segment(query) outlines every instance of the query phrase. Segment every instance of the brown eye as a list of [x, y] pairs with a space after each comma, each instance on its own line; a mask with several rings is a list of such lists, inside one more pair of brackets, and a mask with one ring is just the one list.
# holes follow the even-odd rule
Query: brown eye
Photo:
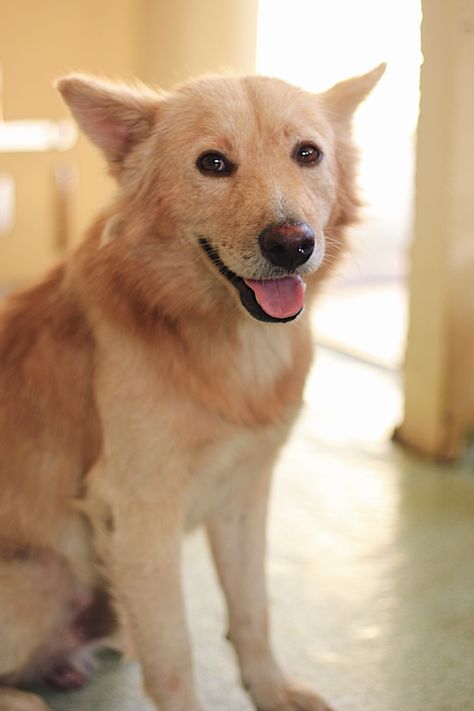
[[307, 144], [301, 144], [297, 146], [293, 154], [294, 160], [301, 165], [305, 166], [318, 164], [322, 158], [322, 152], [316, 145], [309, 143]]
[[199, 157], [196, 163], [197, 167], [203, 175], [215, 177], [225, 177], [231, 175], [235, 170], [235, 165], [221, 153], [212, 151], [204, 153]]

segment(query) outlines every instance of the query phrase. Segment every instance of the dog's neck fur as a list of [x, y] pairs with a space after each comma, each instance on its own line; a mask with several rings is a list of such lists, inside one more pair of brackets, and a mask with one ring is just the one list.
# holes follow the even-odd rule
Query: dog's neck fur
[[[265, 324], [254, 320], [242, 309], [224, 281], [209, 272], [210, 268], [196, 248], [196, 261], [189, 265], [189, 272], [174, 275], [170, 270], [170, 279], [178, 280], [189, 293], [183, 293], [181, 304], [168, 298], [168, 285], [154, 278], [154, 274], [164, 274], [162, 261], [158, 270], [154, 260], [172, 261], [172, 254], [164, 256], [156, 247], [156, 235], [152, 234], [145, 239], [127, 233], [126, 221], [108, 211], [95, 222], [86, 240], [66, 269], [64, 278], [76, 285], [75, 293], [81, 293], [81, 305], [94, 330], [107, 322], [125, 338], [138, 338], [145, 358], [156, 359], [157, 372], [166, 373], [179, 390], [183, 368], [189, 376], [183, 396], [191, 396], [226, 419], [241, 424], [266, 424], [284, 417], [289, 405], [301, 402], [302, 389], [312, 353], [308, 313], [303, 314], [297, 322], [288, 324]], [[104, 230], [113, 225], [123, 225], [106, 244], [102, 244]], [[196, 294], [192, 276], [197, 273], [200, 277], [200, 305], [196, 309]], [[227, 392], [239, 393], [239, 397], [228, 398]], [[165, 243], [172, 245], [179, 241], [168, 238]], [[202, 276], [209, 273], [208, 286]], [[151, 254], [142, 245], [148, 243]], [[223, 387], [231, 381], [233, 388]], [[296, 351], [301, 355], [296, 363]]]

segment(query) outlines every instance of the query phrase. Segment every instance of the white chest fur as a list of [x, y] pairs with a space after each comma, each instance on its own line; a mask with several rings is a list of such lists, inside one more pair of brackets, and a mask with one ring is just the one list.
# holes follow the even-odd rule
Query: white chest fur
[[[207, 517], [213, 509], [233, 494], [243, 478], [257, 476], [259, 469], [272, 465], [278, 451], [285, 442], [294, 413], [288, 413], [288, 421], [274, 425], [258, 426], [254, 428], [229, 426], [210, 444], [203, 446], [197, 454], [190, 471], [191, 482], [187, 527], [193, 527]], [[235, 355], [235, 364], [242, 389], [266, 390], [290, 364], [292, 356], [291, 339], [288, 326], [277, 324], [263, 324], [245, 320], [240, 329], [240, 347]]]
[[[272, 412], [260, 422], [278, 420], [277, 424], [248, 424], [238, 424], [218, 409], [212, 401], [208, 404], [204, 395], [201, 400], [174, 386], [173, 380], [130, 339], [109, 330], [104, 336], [103, 358], [98, 375], [97, 398], [103, 421], [105, 471], [94, 477], [95, 485], [108, 488], [108, 496], [139, 496], [149, 503], [159, 502], [168, 486], [181, 489], [186, 502], [186, 526], [192, 527], [208, 516], [211, 511], [233, 492], [243, 477], [258, 475], [259, 468], [272, 466], [277, 452], [286, 439], [293, 413], [285, 411], [276, 418]], [[230, 353], [231, 367], [226, 362], [205, 387], [230, 389], [229, 402], [239, 400], [243, 409], [247, 394], [259, 393], [259, 403], [271, 410], [273, 404], [266, 402], [265, 394], [292, 362], [292, 325], [255, 323], [249, 320], [242, 323], [236, 348]]]
[[246, 320], [241, 326], [239, 335], [241, 346], [238, 355], [238, 363], [241, 374], [243, 387], [249, 387], [264, 388], [272, 383], [275, 378], [286, 368], [290, 365], [292, 354], [291, 330], [296, 324], [264, 324], [254, 321]]
[[246, 478], [257, 477], [262, 470], [272, 466], [280, 448], [285, 442], [294, 417], [290, 417], [288, 422], [257, 428], [253, 430], [234, 428], [227, 436], [216, 442], [203, 448], [190, 470], [191, 485], [189, 491], [189, 503], [186, 520], [186, 527], [191, 528], [205, 520], [214, 510], [232, 497]]

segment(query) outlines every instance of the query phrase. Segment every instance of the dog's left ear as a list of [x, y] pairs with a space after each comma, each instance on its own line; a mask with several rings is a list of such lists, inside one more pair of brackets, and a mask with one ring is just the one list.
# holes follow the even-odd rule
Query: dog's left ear
[[125, 85], [111, 83], [85, 75], [70, 75], [57, 81], [56, 86], [80, 127], [89, 138], [101, 149], [109, 163], [112, 172], [118, 174], [128, 152], [138, 143], [148, 136], [156, 122], [160, 98], [158, 94], [145, 87], [136, 88]]
[[320, 96], [324, 103], [330, 110], [332, 115], [341, 117], [342, 119], [351, 117], [358, 105], [366, 98], [376, 85], [384, 73], [387, 65], [383, 63], [364, 75], [354, 77], [338, 83], [322, 94]]

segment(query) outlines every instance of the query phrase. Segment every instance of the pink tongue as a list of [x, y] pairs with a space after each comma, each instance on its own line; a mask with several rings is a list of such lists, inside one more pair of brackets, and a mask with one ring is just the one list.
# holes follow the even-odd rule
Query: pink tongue
[[275, 318], [284, 318], [292, 316], [296, 314], [302, 309], [304, 302], [304, 284], [300, 276], [293, 276], [280, 279], [260, 280], [244, 279], [247, 286], [254, 291], [256, 300], [263, 310], [269, 315]]

